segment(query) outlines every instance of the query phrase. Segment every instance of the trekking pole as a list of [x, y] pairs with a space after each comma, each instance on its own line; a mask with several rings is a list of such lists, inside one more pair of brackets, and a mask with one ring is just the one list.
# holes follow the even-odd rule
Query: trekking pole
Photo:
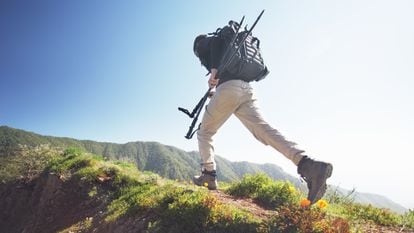
[[[198, 118], [204, 105], [206, 101], [209, 96], [212, 89], [213, 88], [209, 88], [208, 90], [200, 101], [197, 105], [195, 109], [193, 110], [194, 112], [197, 108], [196, 114], [193, 120], [185, 137], [187, 139], [191, 139], [195, 133], [198, 129], [196, 130], [194, 130], [195, 125], [198, 120]], [[199, 128], [201, 124], [201, 122], [198, 127]]]
[[197, 104], [191, 113], [188, 110], [181, 107], [178, 107], [178, 110], [186, 114], [191, 118], [193, 118], [196, 113], [198, 112], [199, 108], [202, 108], [203, 103], [204, 99], [204, 95]]
[[262, 10], [262, 11], [257, 18], [250, 29], [248, 31], [246, 34], [239, 43], [239, 45], [229, 58], [227, 60], [225, 64], [219, 67], [219, 71], [222, 70], [229, 65], [233, 58], [237, 53], [240, 49], [241, 46], [240, 45], [244, 43], [244, 42], [251, 33], [254, 28], [260, 19], [263, 14], [265, 10]]

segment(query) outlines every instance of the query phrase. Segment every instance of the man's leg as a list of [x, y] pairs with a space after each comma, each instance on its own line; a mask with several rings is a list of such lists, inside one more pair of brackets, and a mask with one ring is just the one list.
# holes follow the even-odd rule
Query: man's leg
[[279, 131], [271, 127], [262, 117], [255, 103], [256, 100], [253, 98], [253, 94], [251, 88], [246, 89], [246, 93], [243, 97], [244, 101], [236, 111], [235, 114], [238, 118], [253, 135], [261, 142], [266, 145], [270, 145], [290, 160], [296, 165], [298, 165], [303, 156], [302, 154], [304, 151], [297, 148], [295, 143], [287, 140]]
[[331, 175], [333, 168], [331, 164], [319, 161], [316, 161], [302, 154], [304, 151], [296, 148], [296, 144], [285, 139], [277, 130], [273, 128], [265, 121], [264, 121], [255, 104], [251, 88], [246, 90], [243, 101], [244, 101], [236, 111], [235, 114], [257, 139], [266, 145], [270, 145], [280, 152], [298, 166], [298, 173], [303, 177], [307, 184], [309, 190], [308, 195], [308, 199], [313, 203], [319, 200], [324, 194], [326, 190], [326, 181]]
[[207, 106], [197, 135], [199, 147], [199, 150], [202, 162], [202, 170], [203, 174], [194, 178], [193, 180], [196, 185], [205, 185], [206, 182], [209, 189], [216, 189], [216, 182], [213, 183], [213, 177], [215, 181], [216, 172], [215, 174], [216, 164], [214, 159], [213, 137], [217, 131], [231, 115], [235, 110], [239, 103], [240, 92], [234, 86], [232, 81], [228, 81], [228, 82], [221, 84]]

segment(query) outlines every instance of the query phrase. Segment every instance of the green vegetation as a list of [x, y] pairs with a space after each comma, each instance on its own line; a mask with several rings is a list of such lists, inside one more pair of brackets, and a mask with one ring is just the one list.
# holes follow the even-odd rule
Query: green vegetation
[[120, 186], [127, 185], [134, 185], [138, 183], [139, 174], [135, 166], [131, 164], [119, 161], [114, 162], [105, 160], [102, 156], [95, 155], [84, 152], [80, 149], [74, 148], [69, 148], [64, 151], [63, 155], [52, 160], [49, 167], [50, 172], [58, 173], [62, 178], [67, 179], [73, 176], [77, 178], [80, 178], [84, 181], [101, 181], [101, 182], [110, 180], [112, 185], [116, 185]]
[[[74, 147], [64, 150], [49, 145], [27, 146], [14, 143], [0, 132], [0, 144], [8, 143], [14, 146], [0, 147], [0, 182], [9, 185], [21, 180], [27, 183], [42, 174], [58, 177], [60, 181], [78, 185], [86, 198], [103, 202], [103, 210], [93, 218], [88, 216], [62, 232], [78, 231], [82, 232], [94, 229], [100, 224], [114, 224], [131, 219], [145, 219], [143, 228], [148, 232], [304, 232], [364, 232], [366, 226], [383, 227], [394, 229], [414, 229], [414, 211], [410, 210], [402, 216], [386, 209], [356, 203], [350, 195], [343, 195], [336, 192], [329, 192], [325, 197], [327, 204], [324, 200], [308, 207], [303, 200], [305, 194], [296, 188], [292, 183], [284, 181], [275, 181], [266, 174], [246, 175], [237, 182], [227, 183], [220, 182], [221, 189], [218, 193], [224, 192], [247, 203], [246, 199], [251, 200], [263, 208], [260, 213], [249, 205], [237, 205], [227, 195], [221, 196], [189, 183], [187, 179], [168, 180], [153, 172], [138, 170], [136, 164], [124, 160], [115, 160], [89, 152], [85, 147]], [[162, 157], [142, 157], [152, 164]], [[174, 148], [162, 147], [166, 150], [174, 151]], [[240, 163], [236, 166], [248, 166]], [[31, 134], [29, 138], [37, 137]], [[102, 220], [95, 221], [95, 217]], [[161, 162], [160, 166], [166, 164]]]
[[42, 172], [48, 165], [50, 161], [57, 157], [61, 152], [54, 148], [52, 148], [47, 145], [42, 145], [34, 147], [31, 147], [19, 145], [8, 151], [8, 156], [0, 156], [0, 182], [4, 183], [12, 181], [18, 179], [31, 179]]
[[265, 174], [263, 173], [259, 173], [255, 175], [248, 175], [244, 176], [240, 182], [236, 182], [231, 185], [227, 190], [228, 194], [238, 197], [247, 197], [252, 198], [267, 208], [272, 209], [276, 208], [283, 204], [295, 204], [299, 203], [300, 194], [291, 183], [282, 181], [275, 181]]
[[[121, 144], [98, 142], [87, 140], [79, 140], [67, 138], [44, 136], [33, 133], [11, 128], [6, 126], [0, 126], [0, 158], [2, 153], [8, 153], [8, 150], [12, 149], [20, 145], [27, 145], [31, 147], [42, 145], [50, 145], [50, 147], [58, 147], [64, 149], [70, 147], [75, 148], [80, 148], [84, 151], [89, 153], [101, 155], [106, 159], [126, 161], [134, 164], [139, 170], [154, 172], [165, 178], [171, 179], [188, 180], [199, 172], [200, 168], [199, 154], [195, 152], [186, 152], [177, 148], [160, 144], [156, 142], [130, 142], [125, 144]], [[244, 162], [231, 162], [221, 157], [217, 156], [217, 163], [219, 168], [218, 173], [221, 181], [229, 182], [239, 180], [245, 173], [252, 174], [260, 172], [265, 173], [274, 179], [290, 179], [293, 183], [296, 179], [284, 172], [278, 166], [271, 164], [262, 165]]]
[[148, 227], [151, 232], [193, 232], [202, 232], [207, 230], [215, 232], [258, 232], [261, 220], [254, 216], [249, 212], [221, 202], [213, 196], [208, 195], [207, 190], [197, 188], [192, 185], [177, 183], [173, 181], [163, 179], [153, 173], [139, 172], [133, 164], [117, 161], [107, 161], [102, 157], [86, 153], [78, 149], [71, 148], [64, 151], [61, 157], [55, 158], [49, 165], [49, 171], [57, 174], [64, 179], [76, 179], [94, 184], [88, 194], [90, 198], [97, 196], [99, 191], [96, 187], [97, 183], [105, 183], [111, 187], [110, 198], [105, 215], [105, 222], [113, 222], [123, 217], [144, 214], [149, 212], [157, 214], [157, 220], [150, 222]]
[[376, 208], [370, 205], [364, 205], [356, 203], [351, 204], [353, 205], [343, 206], [343, 214], [350, 219], [357, 221], [370, 221], [376, 224], [387, 226], [398, 226], [401, 222], [401, 216], [394, 213], [386, 209]]
[[332, 218], [328, 217], [324, 207], [317, 207], [323, 205], [318, 205], [310, 207], [299, 205], [300, 199], [304, 197], [304, 194], [296, 189], [291, 183], [283, 181], [275, 181], [264, 174], [257, 174], [255, 175], [246, 175], [241, 181], [233, 183], [226, 191], [232, 196], [251, 198], [259, 204], [266, 208], [276, 210], [277, 214], [266, 222], [268, 228], [268, 232], [349, 232], [349, 225], [347, 220], [342, 218]]
[[335, 193], [331, 193], [326, 196], [331, 202], [328, 206], [325, 200], [317, 203], [311, 207], [306, 207], [299, 205], [299, 200], [304, 197], [304, 194], [297, 190], [289, 182], [275, 181], [264, 174], [257, 174], [255, 175], [246, 175], [241, 181], [232, 183], [225, 191], [231, 195], [238, 197], [252, 198], [257, 203], [266, 208], [275, 209], [278, 214], [273, 217], [268, 224], [270, 232], [348, 232], [352, 230], [357, 233], [359, 229], [350, 227], [366, 224], [412, 229], [414, 222], [414, 212], [410, 211], [404, 215], [399, 215], [387, 209], [376, 208], [370, 205], [366, 205], [355, 203], [349, 195], [342, 196]]
[[402, 216], [402, 224], [404, 228], [413, 229], [414, 229], [414, 210], [410, 210]]

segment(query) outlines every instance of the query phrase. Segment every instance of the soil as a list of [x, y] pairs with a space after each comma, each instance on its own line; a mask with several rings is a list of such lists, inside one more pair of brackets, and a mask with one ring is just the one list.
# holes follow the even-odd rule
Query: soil
[[231, 204], [236, 206], [242, 209], [244, 209], [256, 216], [263, 219], [267, 219], [271, 217], [272, 215], [276, 214], [276, 211], [268, 210], [256, 204], [252, 199], [242, 198], [238, 198], [227, 194], [221, 191], [216, 190], [214, 191], [210, 191], [210, 193], [216, 196], [218, 200], [222, 201], [220, 202]]
[[116, 222], [109, 223], [105, 222], [103, 214], [107, 206], [109, 197], [102, 194], [99, 198], [91, 198], [88, 194], [92, 188], [89, 183], [70, 180], [66, 181], [55, 175], [51, 174], [42, 174], [35, 178], [30, 180], [22, 179], [14, 182], [0, 185], [0, 232], [15, 233], [23, 233], [88, 232], [112, 232], [116, 233], [135, 232], [141, 232], [147, 228], [149, 221], [154, 221], [155, 215], [149, 213], [143, 213], [139, 216], [119, 218]]
[[[66, 180], [62, 177], [52, 174], [43, 173], [35, 177], [23, 179], [9, 183], [4, 183], [0, 184], [0, 232], [15, 233], [42, 233], [63, 232], [67, 233], [82, 232], [116, 233], [139, 232], [145, 232], [150, 224], [157, 220], [158, 214], [150, 211], [145, 211], [132, 215], [126, 215], [113, 222], [109, 222], [104, 221], [104, 214], [110, 199], [109, 192], [104, 192], [110, 188], [105, 186], [105, 182], [103, 180], [100, 188], [99, 194], [92, 198], [90, 196], [90, 192], [93, 188], [91, 184], [74, 179]], [[232, 204], [248, 211], [259, 218], [266, 219], [277, 213], [276, 211], [265, 209], [258, 205], [251, 199], [242, 199], [233, 197], [221, 191], [211, 191], [210, 193], [215, 196], [222, 202]], [[366, 225], [368, 226], [361, 226], [364, 232], [408, 232], [400, 229]]]

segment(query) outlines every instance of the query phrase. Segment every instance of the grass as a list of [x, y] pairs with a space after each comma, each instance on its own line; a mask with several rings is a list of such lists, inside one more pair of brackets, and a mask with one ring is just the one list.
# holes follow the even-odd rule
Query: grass
[[60, 156], [61, 152], [59, 149], [49, 147], [48, 145], [42, 145], [34, 147], [30, 147], [21, 145], [12, 151], [9, 151], [9, 155], [5, 156], [0, 156], [0, 182], [4, 183], [13, 181], [19, 179], [32, 179], [39, 174], [49, 165], [51, 161]]
[[358, 227], [351, 227], [367, 224], [372, 224], [381, 226], [398, 228], [413, 229], [414, 221], [414, 213], [411, 209], [408, 213], [401, 215], [397, 214], [387, 209], [378, 208], [370, 205], [355, 203], [349, 195], [344, 196], [334, 193], [327, 195], [329, 202], [323, 200], [311, 206], [302, 206], [304, 194], [294, 188], [289, 182], [275, 181], [264, 174], [259, 173], [255, 175], [247, 175], [241, 180], [230, 185], [225, 191], [231, 195], [239, 197], [251, 198], [265, 208], [277, 210], [278, 214], [268, 223], [270, 232], [359, 232]]
[[266, 208], [273, 209], [277, 207], [287, 203], [292, 204], [298, 203], [303, 194], [297, 190], [291, 183], [283, 181], [274, 181], [268, 176], [263, 173], [260, 173], [255, 175], [245, 175], [243, 179], [239, 182], [236, 182], [232, 184], [227, 188], [226, 192], [231, 195], [238, 197], [247, 197], [252, 198]]
[[259, 232], [262, 221], [248, 212], [224, 203], [209, 195], [207, 190], [196, 188], [192, 185], [164, 179], [155, 174], [148, 172], [141, 172], [132, 164], [119, 161], [107, 161], [100, 156], [89, 154], [77, 149], [70, 148], [65, 151], [62, 156], [54, 159], [48, 167], [49, 171], [57, 174], [65, 179], [75, 179], [93, 184], [88, 194], [92, 198], [99, 195], [99, 191], [96, 187], [98, 183], [104, 183], [111, 187], [110, 199], [105, 214], [105, 222], [114, 222], [121, 218], [146, 213], [154, 213], [158, 218], [148, 224], [149, 232], [205, 232], [206, 230], [216, 232]]
[[[295, 188], [291, 183], [282, 181], [275, 181], [264, 174], [247, 175], [240, 181], [228, 184], [220, 183], [226, 193], [238, 198], [249, 198], [264, 208], [275, 211], [275, 215], [267, 219], [261, 218], [246, 210], [221, 201], [204, 188], [199, 188], [187, 182], [180, 182], [164, 179], [154, 173], [139, 171], [134, 164], [121, 161], [110, 161], [101, 156], [87, 153], [79, 149], [71, 148], [61, 151], [44, 146], [35, 148], [21, 147], [18, 151], [18, 156], [8, 156], [0, 158], [0, 180], [7, 182], [22, 176], [30, 177], [40, 172], [45, 171], [56, 174], [63, 180], [75, 180], [90, 184], [90, 189], [86, 195], [90, 198], [99, 198], [104, 195], [107, 201], [103, 219], [106, 223], [113, 223], [122, 218], [133, 218], [138, 215], [154, 216], [148, 222], [148, 232], [285, 232], [361, 232], [360, 226], [367, 224], [408, 229], [414, 229], [414, 213], [411, 209], [406, 215], [399, 215], [388, 210], [378, 208], [368, 205], [358, 204], [348, 197], [334, 193], [327, 196], [328, 203], [323, 202], [310, 206], [303, 205], [305, 194]], [[80, 227], [91, 227], [92, 221], [87, 219], [83, 222], [73, 226], [73, 229]]]

